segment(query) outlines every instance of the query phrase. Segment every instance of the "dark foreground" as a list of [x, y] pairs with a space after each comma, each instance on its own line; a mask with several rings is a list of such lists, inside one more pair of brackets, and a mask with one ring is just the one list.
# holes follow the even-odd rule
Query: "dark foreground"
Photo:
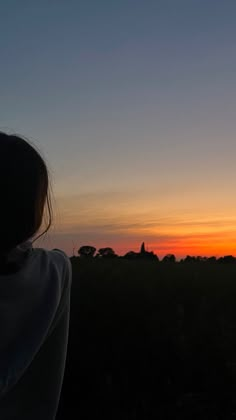
[[135, 419], [236, 419], [236, 264], [184, 263], [158, 263], [154, 261], [137, 261], [93, 259], [83, 260], [76, 258], [72, 260], [73, 273], [70, 330], [66, 370], [57, 420], [76, 419], [130, 420]]

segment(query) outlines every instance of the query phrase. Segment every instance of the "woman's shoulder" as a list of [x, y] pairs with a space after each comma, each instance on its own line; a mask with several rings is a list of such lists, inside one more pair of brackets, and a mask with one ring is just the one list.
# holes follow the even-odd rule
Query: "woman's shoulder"
[[58, 254], [63, 257], [64, 261], [67, 260], [65, 261], [70, 262], [70, 260], [66, 253], [62, 250], [57, 248], [53, 248], [55, 249], [49, 250], [49, 252], [57, 255]]
[[57, 262], [57, 260], [61, 262], [63, 265], [65, 272], [67, 275], [70, 282], [72, 281], [72, 268], [70, 259], [64, 251], [60, 249], [55, 248], [49, 251], [52, 256], [53, 254], [53, 259], [54, 257]]
[[39, 258], [46, 259], [49, 261], [56, 262], [57, 262], [62, 265], [71, 265], [70, 260], [66, 253], [63, 250], [55, 248], [50, 250], [50, 249], [34, 247], [33, 246], [31, 251], [34, 256]]
[[64, 251], [60, 249], [55, 248], [50, 250], [43, 248], [32, 248], [32, 255], [33, 259], [38, 266], [38, 269], [43, 272], [48, 272], [49, 275], [55, 277], [59, 277], [65, 282], [70, 285], [72, 281], [72, 268], [70, 259]]

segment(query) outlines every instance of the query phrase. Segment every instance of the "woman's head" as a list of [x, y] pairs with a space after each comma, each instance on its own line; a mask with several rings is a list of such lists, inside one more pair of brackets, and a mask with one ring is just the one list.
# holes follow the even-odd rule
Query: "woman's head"
[[47, 204], [48, 216], [48, 221], [46, 229], [40, 236], [47, 232], [52, 223], [52, 215], [51, 202], [49, 194], [49, 179], [47, 167], [43, 159], [35, 148], [22, 138], [16, 135], [10, 135], [0, 132], [0, 236], [0, 254], [6, 253], [21, 243], [34, 237], [42, 224], [45, 204]]

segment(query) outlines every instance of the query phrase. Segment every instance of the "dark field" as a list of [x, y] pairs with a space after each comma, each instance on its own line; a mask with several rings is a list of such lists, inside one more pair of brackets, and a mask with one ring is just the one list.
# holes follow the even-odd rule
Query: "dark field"
[[70, 331], [67, 362], [63, 387], [57, 420], [72, 419], [111, 419], [232, 419], [236, 418], [236, 264], [220, 264], [207, 262], [189, 263], [167, 263], [152, 261], [130, 261], [119, 258], [115, 259], [93, 258], [72, 258], [73, 278], [71, 301]]

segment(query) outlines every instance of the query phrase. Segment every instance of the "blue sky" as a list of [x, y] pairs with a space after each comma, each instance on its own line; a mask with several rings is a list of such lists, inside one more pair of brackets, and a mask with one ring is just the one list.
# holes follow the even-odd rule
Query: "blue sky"
[[[1, 79], [0, 128], [18, 132], [32, 140], [46, 156], [51, 172], [59, 217], [50, 240], [69, 252], [71, 237], [80, 244], [89, 241], [102, 246], [105, 241], [122, 251], [144, 239], [158, 248], [160, 240], [165, 253], [165, 238], [177, 241], [181, 232], [181, 222], [178, 215], [185, 219], [191, 216], [192, 223], [200, 223], [202, 219], [223, 221], [225, 227], [229, 219], [232, 235], [235, 228], [236, 202], [232, 192], [235, 188], [236, 122], [236, 106], [235, 1], [202, 0], [124, 1], [14, 1], [8, 0], [1, 8]], [[167, 221], [159, 228], [163, 217], [179, 220], [180, 231], [172, 233]], [[145, 234], [142, 228], [150, 220], [157, 227]], [[136, 231], [128, 229], [136, 219]], [[120, 228], [125, 225], [127, 234]]]

